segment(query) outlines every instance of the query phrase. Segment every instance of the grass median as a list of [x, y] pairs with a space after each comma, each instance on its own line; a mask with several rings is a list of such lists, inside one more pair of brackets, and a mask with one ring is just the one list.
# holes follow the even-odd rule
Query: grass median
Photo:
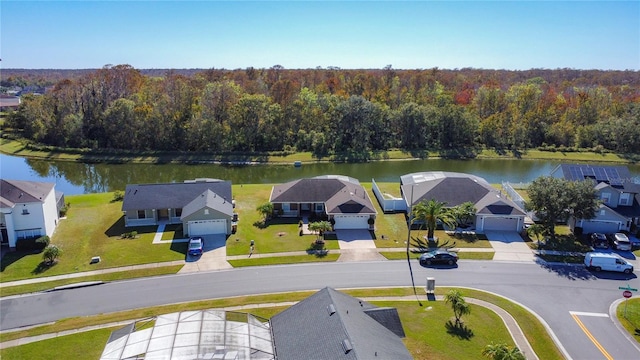
[[[406, 333], [405, 344], [415, 359], [476, 359], [481, 358], [482, 349], [492, 342], [513, 345], [513, 341], [502, 321], [495, 313], [482, 307], [471, 304], [471, 314], [463, 316], [464, 331], [454, 331], [446, 325], [453, 316], [450, 306], [442, 301], [429, 302], [420, 307], [413, 301], [394, 301], [370, 300], [378, 306], [392, 306], [398, 309]], [[44, 334], [131, 319], [139, 319], [171, 312], [244, 305], [298, 301], [307, 297], [314, 292], [296, 292], [258, 296], [252, 296], [204, 301], [128, 311], [119, 313], [69, 319], [63, 320], [56, 323], [15, 333], [1, 333], [1, 341]], [[0, 356], [4, 359], [38, 358], [42, 359], [79, 358], [73, 354], [83, 354], [82, 358], [96, 358], [100, 355], [112, 329], [101, 329], [32, 343], [12, 348], [0, 350]], [[533, 346], [536, 353], [550, 360], [562, 359], [561, 355], [550, 337], [535, 317], [523, 308], [503, 298], [484, 292], [467, 289], [460, 289], [464, 297], [481, 299], [498, 305], [508, 311], [516, 320]], [[358, 297], [409, 296], [413, 294], [412, 288], [392, 288], [388, 289], [360, 289], [344, 290], [351, 295]], [[278, 306], [273, 308], [256, 308], [245, 311], [268, 318], [285, 308]], [[449, 288], [436, 288], [436, 294], [444, 295]], [[57, 348], [55, 352], [49, 351], [53, 347]]]

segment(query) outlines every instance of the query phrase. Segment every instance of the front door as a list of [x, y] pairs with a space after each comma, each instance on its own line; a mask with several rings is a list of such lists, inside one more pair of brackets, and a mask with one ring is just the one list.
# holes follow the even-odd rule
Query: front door
[[158, 220], [168, 220], [169, 218], [169, 213], [168, 209], [159, 209], [158, 212]]

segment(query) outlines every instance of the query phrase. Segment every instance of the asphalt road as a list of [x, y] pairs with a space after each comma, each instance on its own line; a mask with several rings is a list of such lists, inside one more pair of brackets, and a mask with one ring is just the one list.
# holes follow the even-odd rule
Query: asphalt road
[[[90, 315], [164, 304], [242, 295], [303, 290], [315, 290], [328, 286], [339, 288], [411, 286], [407, 263], [403, 261], [382, 261], [377, 262], [328, 263], [244, 268], [224, 271], [184, 274], [109, 283], [97, 286], [6, 298], [0, 300], [0, 328], [7, 329], [49, 322], [68, 317]], [[617, 287], [629, 285], [633, 288], [640, 288], [640, 280], [634, 275], [602, 273], [594, 274], [579, 266], [546, 266], [534, 264], [491, 261], [460, 261], [458, 268], [422, 268], [414, 261], [413, 266], [417, 287], [424, 288], [427, 277], [435, 277], [437, 286], [444, 285], [470, 287], [490, 291], [507, 297], [527, 307], [540, 315], [551, 328], [570, 357], [577, 360], [604, 359], [640, 360], [640, 347], [623, 335], [608, 316], [611, 304], [622, 297], [622, 291]], [[584, 331], [590, 332], [593, 341]], [[538, 354], [542, 360], [545, 354]]]

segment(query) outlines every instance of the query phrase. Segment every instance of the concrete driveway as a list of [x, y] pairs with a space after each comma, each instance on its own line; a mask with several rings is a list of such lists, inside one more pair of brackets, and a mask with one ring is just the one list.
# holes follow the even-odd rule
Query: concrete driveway
[[495, 251], [493, 260], [511, 261], [534, 262], [535, 260], [535, 256], [532, 251], [517, 232], [509, 231], [486, 231], [485, 233]]
[[192, 256], [187, 254], [185, 266], [177, 273], [184, 273], [202, 271], [214, 270], [231, 269], [232, 267], [226, 260], [226, 236], [222, 234], [213, 234], [211, 235], [202, 235], [204, 242], [203, 254], [200, 256]]
[[377, 250], [374, 242], [369, 231], [362, 229], [355, 229], [351, 230], [336, 230], [336, 236], [337, 236], [340, 249], [340, 256], [337, 262], [360, 261], [369, 261], [386, 260]]

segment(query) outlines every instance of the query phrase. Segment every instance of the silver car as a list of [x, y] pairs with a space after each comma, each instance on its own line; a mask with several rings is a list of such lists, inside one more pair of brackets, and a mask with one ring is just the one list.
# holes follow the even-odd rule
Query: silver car
[[614, 236], [614, 245], [617, 250], [627, 251], [631, 251], [632, 247], [631, 243], [629, 239], [625, 234], [621, 233], [615, 233]]

